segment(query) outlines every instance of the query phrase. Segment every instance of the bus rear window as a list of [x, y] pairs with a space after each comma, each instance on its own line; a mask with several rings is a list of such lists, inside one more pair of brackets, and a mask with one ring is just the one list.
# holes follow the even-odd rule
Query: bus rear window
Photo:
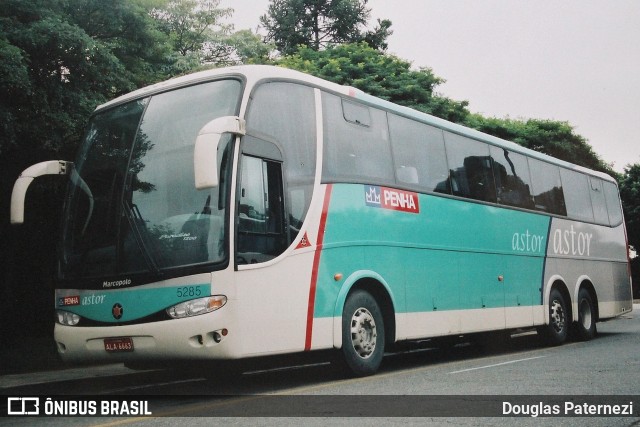
[[610, 182], [603, 182], [605, 199], [609, 216], [610, 226], [617, 226], [621, 224], [623, 217], [617, 189], [616, 185]]

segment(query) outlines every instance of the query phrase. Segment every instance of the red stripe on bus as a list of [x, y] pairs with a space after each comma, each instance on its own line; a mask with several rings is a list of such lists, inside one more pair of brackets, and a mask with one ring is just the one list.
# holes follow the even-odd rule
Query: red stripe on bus
[[332, 184], [328, 184], [326, 188], [317, 239], [316, 240], [316, 250], [314, 256], [308, 304], [305, 345], [305, 351], [309, 351], [311, 348], [311, 344], [313, 325], [313, 319], [315, 304], [316, 289], [320, 259], [322, 249], [329, 204], [332, 188]]

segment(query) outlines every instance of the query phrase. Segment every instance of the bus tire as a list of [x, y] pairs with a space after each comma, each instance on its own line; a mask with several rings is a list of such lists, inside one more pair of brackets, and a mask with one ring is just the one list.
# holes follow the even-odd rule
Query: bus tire
[[595, 307], [590, 293], [586, 289], [582, 288], [579, 292], [578, 297], [578, 302], [577, 306], [578, 310], [578, 320], [575, 326], [575, 338], [581, 341], [588, 341], [595, 337], [597, 331], [596, 328], [596, 322]]
[[346, 300], [342, 315], [342, 336], [341, 363], [343, 368], [347, 368], [347, 372], [354, 376], [360, 377], [374, 374], [378, 370], [384, 355], [385, 339], [384, 322], [381, 309], [373, 296], [364, 290], [355, 290]]
[[563, 344], [567, 340], [570, 321], [568, 314], [567, 306], [563, 296], [556, 288], [551, 290], [549, 297], [549, 324], [542, 327], [541, 334], [545, 342], [549, 345], [555, 346]]

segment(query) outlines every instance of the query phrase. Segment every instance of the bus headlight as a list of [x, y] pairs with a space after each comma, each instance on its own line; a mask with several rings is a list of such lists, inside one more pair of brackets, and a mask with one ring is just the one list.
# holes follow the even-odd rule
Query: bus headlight
[[80, 320], [80, 316], [74, 313], [69, 312], [60, 310], [57, 310], [56, 313], [58, 323], [68, 326], [74, 326], [78, 324]]
[[166, 309], [168, 315], [173, 318], [181, 318], [195, 316], [211, 312], [223, 307], [227, 301], [227, 297], [223, 295], [217, 295], [213, 296], [186, 301]]

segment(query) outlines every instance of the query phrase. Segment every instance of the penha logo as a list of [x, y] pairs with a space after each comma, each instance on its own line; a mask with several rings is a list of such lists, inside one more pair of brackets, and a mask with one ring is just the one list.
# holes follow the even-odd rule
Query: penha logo
[[71, 306], [80, 305], [80, 298], [79, 294], [74, 296], [69, 296], [59, 297], [58, 300], [58, 305], [59, 307], [66, 306]]
[[407, 191], [384, 187], [378, 186], [366, 185], [364, 186], [365, 198], [365, 202], [367, 206], [412, 213], [420, 213], [418, 195], [418, 193]]

